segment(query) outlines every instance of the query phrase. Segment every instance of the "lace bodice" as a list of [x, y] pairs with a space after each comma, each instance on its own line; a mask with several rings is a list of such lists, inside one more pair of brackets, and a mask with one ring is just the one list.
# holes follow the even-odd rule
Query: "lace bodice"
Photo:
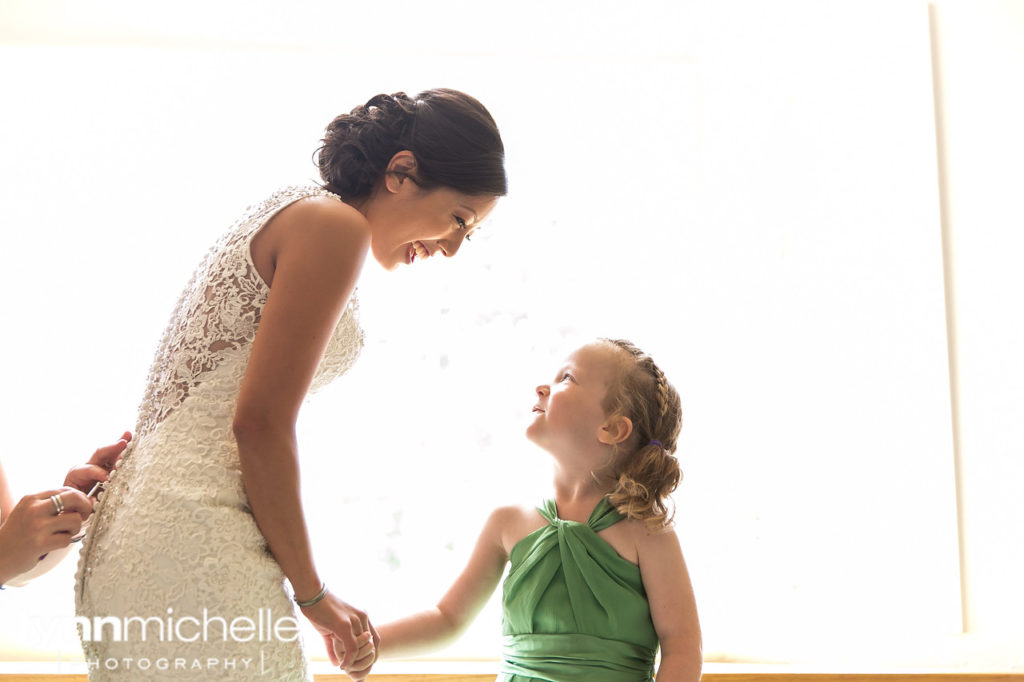
[[[150, 371], [136, 429], [136, 439], [142, 438], [185, 400], [199, 382], [222, 362], [226, 355], [248, 346], [254, 339], [269, 290], [253, 264], [250, 247], [253, 236], [279, 211], [298, 200], [312, 196], [328, 196], [340, 200], [336, 195], [317, 187], [291, 187], [277, 192], [259, 204], [249, 207], [235, 225], [214, 244], [201, 263], [181, 295], [162, 338]], [[314, 378], [311, 390], [317, 390], [345, 372], [355, 361], [362, 346], [363, 336], [357, 320], [357, 300], [354, 293], [329, 343]]]

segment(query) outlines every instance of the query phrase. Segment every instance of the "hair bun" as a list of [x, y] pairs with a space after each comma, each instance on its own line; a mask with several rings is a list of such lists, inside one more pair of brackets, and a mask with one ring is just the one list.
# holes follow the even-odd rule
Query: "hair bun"
[[388, 163], [394, 154], [410, 146], [411, 130], [415, 104], [403, 92], [392, 95], [379, 94], [345, 114], [339, 115], [327, 126], [321, 147], [316, 151], [316, 161], [326, 188], [347, 199], [366, 196], [385, 171]]
[[409, 129], [414, 120], [415, 114], [415, 102], [402, 91], [391, 95], [381, 94], [374, 96], [364, 105], [359, 106], [352, 110], [351, 115], [364, 117], [367, 121], [371, 122], [392, 133], [395, 138], [399, 140], [412, 138]]
[[425, 190], [442, 185], [470, 195], [502, 196], [508, 191], [504, 168], [504, 150], [496, 125], [482, 104], [464, 93], [446, 89], [422, 91], [414, 100], [403, 92], [376, 95], [363, 104], [337, 117], [327, 126], [322, 143], [315, 156], [325, 188], [348, 200], [368, 196], [385, 172], [393, 156], [400, 151], [410, 150], [417, 160], [416, 183]]

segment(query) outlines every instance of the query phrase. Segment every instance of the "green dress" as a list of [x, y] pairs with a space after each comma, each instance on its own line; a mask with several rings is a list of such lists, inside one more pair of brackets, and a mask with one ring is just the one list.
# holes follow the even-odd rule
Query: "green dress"
[[554, 500], [548, 500], [538, 510], [549, 523], [518, 542], [510, 554], [511, 569], [503, 585], [503, 620], [504, 652], [502, 668], [496, 682], [651, 682], [658, 642], [639, 568], [622, 557], [596, 533], [624, 519], [604, 497], [597, 505], [586, 524], [558, 519]]

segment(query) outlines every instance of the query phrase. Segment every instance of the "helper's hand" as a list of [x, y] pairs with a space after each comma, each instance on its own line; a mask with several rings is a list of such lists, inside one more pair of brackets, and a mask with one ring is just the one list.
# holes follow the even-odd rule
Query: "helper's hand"
[[0, 527], [0, 575], [6, 580], [32, 569], [41, 558], [51, 551], [70, 545], [72, 536], [80, 531], [83, 522], [92, 513], [92, 501], [79, 491], [67, 488], [25, 496], [21, 499]]
[[324, 598], [315, 605], [301, 608], [302, 612], [310, 621], [324, 639], [328, 655], [332, 664], [338, 666], [357, 681], [363, 680], [370, 668], [357, 672], [353, 666], [360, 658], [360, 651], [366, 647], [358, 642], [358, 637], [364, 633], [370, 633], [375, 650], [378, 639], [365, 612], [355, 608], [328, 592]]
[[132, 434], [126, 431], [118, 442], [98, 449], [86, 463], [72, 468], [67, 474], [64, 485], [75, 488], [84, 493], [88, 493], [97, 482], [105, 482], [117, 463], [121, 454], [125, 449], [132, 438]]

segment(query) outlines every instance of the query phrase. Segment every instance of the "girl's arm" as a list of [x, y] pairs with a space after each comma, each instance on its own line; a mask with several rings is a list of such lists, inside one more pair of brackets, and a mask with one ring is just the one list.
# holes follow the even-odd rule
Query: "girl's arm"
[[379, 628], [381, 655], [388, 657], [408, 656], [443, 647], [453, 641], [468, 626], [483, 607], [499, 582], [508, 558], [503, 541], [504, 531], [512, 525], [510, 521], [519, 510], [511, 507], [494, 510], [489, 517], [479, 537], [465, 569], [435, 607], [386, 624]]
[[[258, 236], [262, 248], [269, 251], [273, 265], [270, 293], [265, 304], [236, 407], [233, 428], [238, 447], [244, 485], [255, 520], [299, 600], [311, 600], [321, 591], [322, 581], [314, 565], [300, 498], [299, 468], [294, 427], [300, 407], [325, 348], [356, 283], [369, 243], [368, 225], [354, 209], [330, 199], [305, 199], [283, 210]], [[371, 629], [365, 615], [328, 592], [326, 598], [302, 611], [324, 637], [332, 663], [339, 664], [332, 642], [337, 638], [345, 652], [340, 663], [344, 669], [351, 665], [357, 648], [355, 636]]]
[[657, 674], [657, 682], [695, 682], [701, 678], [702, 662], [701, 635], [693, 589], [677, 536], [672, 529], [652, 536], [641, 530], [637, 545], [642, 579], [649, 599], [652, 620], [659, 638], [661, 650], [661, 662]]

